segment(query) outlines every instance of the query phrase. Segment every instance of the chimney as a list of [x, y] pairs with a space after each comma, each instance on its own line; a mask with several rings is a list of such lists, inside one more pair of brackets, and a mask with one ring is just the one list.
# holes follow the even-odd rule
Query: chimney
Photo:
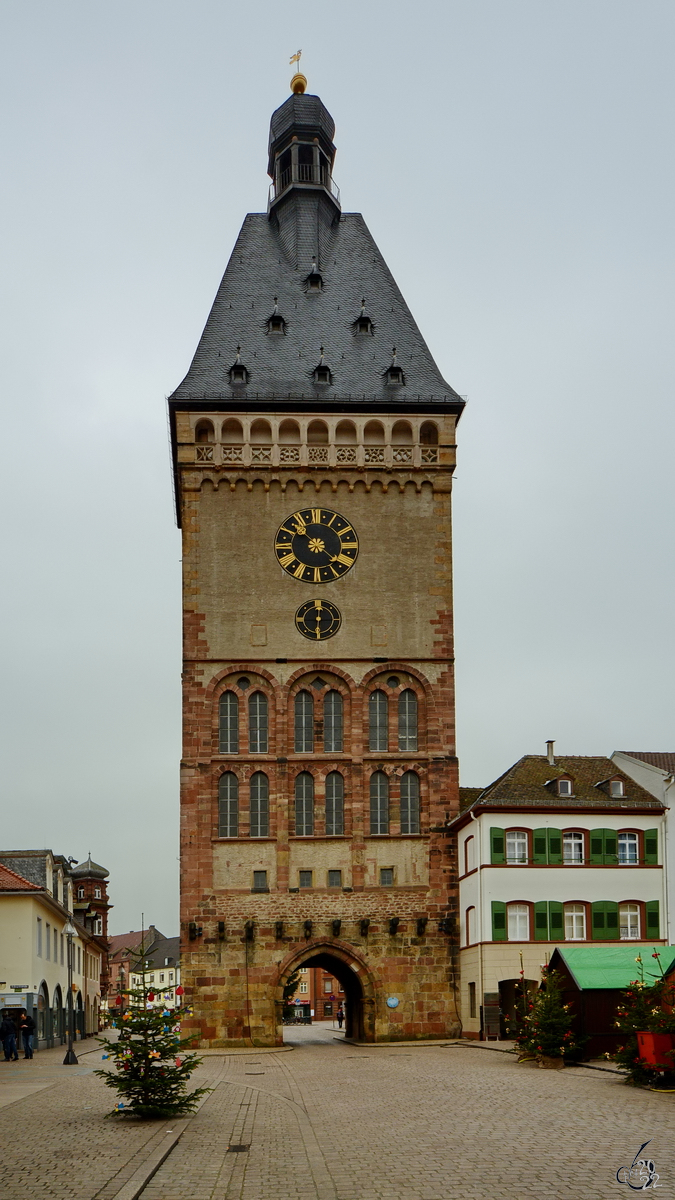
[[555, 765], [555, 761], [553, 749], [554, 747], [554, 740], [549, 740], [546, 742], [547, 750], [547, 758], [550, 765]]

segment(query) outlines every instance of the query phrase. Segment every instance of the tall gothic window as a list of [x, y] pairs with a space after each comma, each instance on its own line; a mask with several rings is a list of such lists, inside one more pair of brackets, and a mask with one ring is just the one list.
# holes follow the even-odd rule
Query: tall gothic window
[[268, 753], [268, 704], [267, 697], [261, 692], [254, 692], [249, 699], [249, 752], [254, 753]]
[[295, 832], [297, 836], [311, 836], [314, 832], [314, 781], [312, 775], [307, 772], [303, 772], [296, 777], [295, 786]]
[[233, 772], [227, 772], [220, 776], [218, 787], [219, 837], [238, 837], [239, 828], [238, 823], [238, 781]]
[[326, 782], [326, 835], [342, 835], [344, 831], [344, 782], [342, 774], [338, 772], [332, 772], [327, 775]]
[[402, 775], [400, 787], [400, 821], [402, 834], [416, 834], [420, 832], [420, 798], [419, 777], [414, 771], [408, 771]]
[[227, 691], [220, 696], [219, 705], [219, 754], [238, 753], [239, 748], [238, 727], [239, 705], [238, 697], [233, 692]]
[[250, 785], [250, 837], [269, 837], [269, 785], [267, 775], [262, 772], [257, 772], [252, 775]]
[[295, 730], [294, 747], [296, 753], [311, 753], [314, 749], [314, 702], [310, 693], [303, 690], [296, 695], [294, 711], [295, 721]]
[[398, 706], [398, 731], [399, 751], [416, 751], [418, 747], [417, 712], [417, 697], [411, 689], [406, 689], [399, 695]]
[[343, 697], [337, 690], [330, 690], [326, 695], [324, 701], [324, 753], [340, 753], [343, 749]]
[[383, 691], [377, 690], [371, 694], [369, 701], [369, 750], [374, 751], [388, 751], [388, 702], [387, 697]]
[[384, 772], [376, 771], [370, 777], [370, 834], [387, 834], [389, 830], [389, 786], [387, 777]]

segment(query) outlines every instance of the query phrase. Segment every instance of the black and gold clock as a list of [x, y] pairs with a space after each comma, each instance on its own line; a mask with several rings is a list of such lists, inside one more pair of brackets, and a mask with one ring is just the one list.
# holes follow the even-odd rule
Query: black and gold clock
[[312, 640], [325, 640], [335, 635], [339, 630], [341, 623], [341, 615], [336, 606], [325, 600], [317, 599], [306, 602], [298, 608], [295, 617], [296, 627], [303, 636]]
[[310, 583], [328, 583], [345, 575], [351, 568], [356, 560], [359, 548], [357, 535], [352, 525], [340, 514], [324, 508], [308, 508], [294, 513], [280, 526], [275, 539], [275, 553], [282, 568], [295, 579]]

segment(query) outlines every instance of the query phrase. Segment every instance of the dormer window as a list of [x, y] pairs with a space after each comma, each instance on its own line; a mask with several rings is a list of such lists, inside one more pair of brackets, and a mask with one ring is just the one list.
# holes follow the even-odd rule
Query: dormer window
[[573, 794], [573, 790], [572, 781], [567, 778], [562, 778], [557, 780], [557, 794], [562, 797], [571, 797]]
[[353, 324], [353, 328], [356, 334], [361, 335], [372, 335], [374, 331], [372, 321], [365, 311], [365, 298], [363, 298], [360, 313], [356, 320]]
[[267, 322], [267, 330], [268, 334], [285, 334], [286, 327], [286, 323], [278, 308], [277, 298], [275, 295], [274, 300], [274, 308]]
[[396, 347], [394, 347], [392, 353], [392, 361], [385, 373], [386, 382], [388, 386], [402, 386], [405, 382], [404, 375], [402, 369], [397, 362], [397, 356]]
[[230, 385], [244, 385], [248, 383], [249, 377], [249, 373], [246, 367], [241, 360], [241, 349], [238, 345], [236, 359], [229, 372]]
[[332, 373], [328, 365], [324, 360], [324, 348], [321, 346], [319, 361], [313, 372], [313, 377], [315, 384], [324, 385], [328, 385], [332, 384]]
[[312, 268], [305, 281], [307, 290], [311, 292], [318, 292], [322, 291], [323, 285], [323, 278], [319, 271], [318, 271], [315, 257], [312, 260]]
[[625, 796], [624, 780], [617, 779], [609, 780], [609, 790], [611, 798], [620, 798]]

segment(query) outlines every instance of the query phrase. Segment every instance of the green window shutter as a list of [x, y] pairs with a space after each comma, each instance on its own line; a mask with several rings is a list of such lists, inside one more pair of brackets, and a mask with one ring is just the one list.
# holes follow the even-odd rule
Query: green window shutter
[[555, 941], [560, 941], [564, 939], [563, 903], [551, 901], [548, 905], [549, 911], [550, 940]]
[[499, 864], [505, 862], [505, 837], [503, 829], [495, 828], [491, 828], [490, 833], [491, 855], [491, 864]]
[[507, 936], [506, 925], [506, 904], [499, 901], [492, 901], [492, 941], [505, 941]]
[[592, 927], [592, 938], [598, 940], [606, 940], [605, 902], [592, 902], [592, 917], [591, 921]]
[[644, 838], [644, 862], [648, 865], [658, 865], [658, 833], [656, 829], [645, 831]]
[[608, 940], [613, 940], [619, 938], [618, 904], [616, 902], [604, 901], [605, 913], [606, 936]]
[[546, 865], [547, 861], [547, 833], [546, 829], [533, 830], [533, 864]]
[[604, 861], [604, 830], [592, 830], [590, 833], [590, 850], [589, 861], [590, 865], [602, 865]]
[[604, 863], [608, 865], [616, 865], [618, 862], [618, 833], [614, 830], [604, 830]]
[[539, 901], [534, 903], [534, 937], [535, 941], [548, 941], [548, 907], [546, 901]]
[[548, 829], [548, 863], [554, 865], [562, 864], [562, 833], [560, 830]]
[[648, 901], [645, 906], [646, 916], [646, 933], [648, 938], [660, 938], [659, 900]]

